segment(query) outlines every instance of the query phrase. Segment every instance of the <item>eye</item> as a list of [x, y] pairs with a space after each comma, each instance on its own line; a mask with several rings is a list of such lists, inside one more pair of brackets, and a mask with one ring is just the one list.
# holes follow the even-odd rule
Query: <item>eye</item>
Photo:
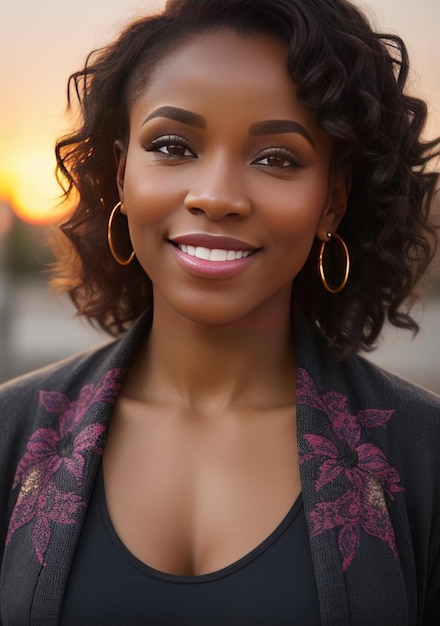
[[253, 161], [252, 164], [259, 165], [266, 167], [280, 169], [285, 169], [292, 168], [297, 169], [303, 167], [302, 163], [296, 154], [284, 148], [275, 148], [266, 151]]
[[145, 147], [148, 152], [154, 152], [170, 158], [196, 158], [196, 154], [190, 149], [187, 140], [182, 137], [175, 135], [167, 135], [156, 138]]

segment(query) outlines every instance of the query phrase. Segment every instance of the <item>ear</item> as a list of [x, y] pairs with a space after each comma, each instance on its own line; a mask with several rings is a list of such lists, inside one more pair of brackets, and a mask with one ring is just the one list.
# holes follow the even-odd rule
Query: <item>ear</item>
[[125, 171], [127, 155], [127, 147], [125, 143], [121, 140], [117, 140], [114, 144], [114, 154], [116, 162], [117, 167], [116, 176], [116, 181], [119, 194], [119, 198], [122, 204], [121, 209], [121, 213], [126, 214], [126, 211], [124, 205], [124, 187]]
[[329, 189], [325, 207], [319, 223], [316, 235], [321, 241], [328, 241], [328, 233], [335, 233], [344, 216], [347, 209], [351, 186], [351, 173], [344, 171], [333, 172], [330, 180]]

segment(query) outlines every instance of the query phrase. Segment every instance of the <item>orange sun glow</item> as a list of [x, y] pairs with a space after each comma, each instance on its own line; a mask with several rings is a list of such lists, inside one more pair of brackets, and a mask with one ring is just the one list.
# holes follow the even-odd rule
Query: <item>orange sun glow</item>
[[52, 149], [46, 151], [40, 148], [31, 150], [20, 151], [13, 154], [9, 151], [7, 163], [0, 164], [0, 198], [10, 203], [14, 211], [20, 219], [33, 224], [49, 224], [59, 222], [67, 212], [66, 206], [60, 206], [61, 189], [55, 179], [54, 170], [54, 158], [52, 154]]

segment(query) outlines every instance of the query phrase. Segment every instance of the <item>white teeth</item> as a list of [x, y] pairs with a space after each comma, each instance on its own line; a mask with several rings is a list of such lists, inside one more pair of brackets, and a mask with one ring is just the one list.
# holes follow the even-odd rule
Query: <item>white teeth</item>
[[196, 247], [194, 256], [201, 259], [206, 260], [210, 260], [211, 250], [207, 248], [201, 247]]
[[228, 252], [226, 250], [218, 249], [213, 249], [211, 252], [210, 256], [210, 260], [213, 261], [226, 261]]
[[198, 248], [190, 245], [180, 244], [178, 246], [180, 250], [186, 254], [202, 259], [216, 262], [219, 261], [231, 261], [243, 258], [249, 256], [252, 252], [249, 250], [238, 250], [212, 249], [199, 246]]

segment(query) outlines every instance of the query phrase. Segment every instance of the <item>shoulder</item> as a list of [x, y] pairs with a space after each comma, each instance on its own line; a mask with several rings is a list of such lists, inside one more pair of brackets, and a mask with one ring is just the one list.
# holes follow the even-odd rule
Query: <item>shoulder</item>
[[362, 356], [356, 356], [346, 362], [343, 366], [349, 379], [356, 388], [360, 389], [365, 397], [373, 400], [392, 403], [401, 411], [405, 413], [411, 412], [412, 418], [416, 419], [428, 413], [437, 416], [440, 420], [440, 396], [425, 389], [375, 365]]
[[[41, 454], [47, 447], [47, 442], [51, 442], [49, 447], [67, 433], [87, 428], [94, 424], [93, 432], [97, 432], [101, 426], [106, 426], [111, 415], [112, 407], [121, 387], [125, 373], [131, 362], [137, 343], [136, 333], [129, 331], [124, 337], [99, 348], [81, 353], [0, 385], [0, 474], [4, 479], [0, 485], [0, 494], [11, 485], [19, 462], [31, 444], [32, 454]], [[99, 428], [94, 427], [99, 423]]]
[[391, 465], [397, 468], [403, 483], [406, 487], [407, 497], [412, 496], [416, 502], [429, 491], [431, 494], [430, 503], [437, 501], [440, 491], [440, 397], [377, 366], [361, 356], [357, 356], [340, 365], [353, 412], [362, 426], [362, 441], [376, 445], [381, 449]]
[[50, 426], [56, 407], [61, 408], [74, 403], [90, 404], [92, 398], [96, 401], [105, 401], [107, 397], [115, 398], [126, 371], [130, 365], [140, 341], [146, 336], [149, 328], [149, 318], [145, 315], [140, 317], [128, 332], [122, 337], [98, 348], [81, 353], [0, 385], [0, 446], [4, 446], [8, 449], [37, 428]]
[[309, 330], [301, 339], [300, 358], [316, 383], [325, 389], [332, 389], [343, 391], [353, 404], [361, 408], [361, 404], [370, 405], [390, 405], [404, 414], [410, 413], [413, 419], [425, 415], [433, 415], [440, 419], [440, 396], [418, 386], [376, 365], [363, 356], [357, 355], [344, 360], [338, 360], [334, 352], [317, 332]]
[[[368, 475], [379, 476], [387, 482], [392, 476], [399, 477], [399, 485], [403, 485], [408, 509], [416, 519], [422, 510], [432, 520], [440, 502], [440, 397], [380, 368], [360, 355], [338, 362], [333, 352], [321, 338], [315, 334], [303, 342], [299, 356], [303, 367], [298, 370], [297, 398], [305, 424], [298, 423], [299, 432], [318, 434], [337, 444], [343, 450], [354, 452], [354, 458], [362, 460], [362, 466]], [[304, 435], [306, 442], [300, 441], [306, 455], [310, 454], [310, 437]]]
[[32, 432], [41, 427], [50, 428], [56, 414], [45, 410], [43, 406], [49, 402], [58, 403], [65, 403], [80, 396], [82, 389], [99, 378], [103, 363], [106, 363], [115, 347], [113, 343], [100, 348], [79, 354], [6, 382], [0, 385], [0, 454], [4, 455], [13, 452], [19, 453]]
[[378, 367], [362, 357], [355, 357], [347, 367], [353, 387], [361, 390], [361, 395], [366, 408], [371, 409], [380, 408], [389, 412], [390, 418], [382, 428], [375, 430], [374, 437], [381, 440], [402, 470], [413, 477], [417, 476], [428, 483], [435, 482], [439, 483], [440, 475], [440, 397], [433, 393]]
[[338, 361], [333, 351], [319, 335], [312, 333], [302, 339], [298, 363], [304, 366], [299, 378], [300, 395], [307, 399], [310, 395], [308, 388], [313, 387], [313, 394], [320, 397], [321, 406], [330, 405], [328, 410], [347, 415], [364, 425], [363, 431], [369, 439], [378, 438], [391, 449], [398, 450], [415, 458], [423, 450], [434, 459], [439, 458], [440, 440], [440, 397], [377, 366], [362, 356], [355, 356], [345, 360]]
[[74, 386], [80, 380], [87, 376], [93, 370], [94, 364], [107, 354], [112, 348], [112, 343], [99, 348], [82, 352], [39, 369], [7, 381], [0, 385], [0, 409], [13, 403], [21, 404], [24, 402], [28, 403], [32, 398], [33, 393], [46, 388], [62, 388]]

